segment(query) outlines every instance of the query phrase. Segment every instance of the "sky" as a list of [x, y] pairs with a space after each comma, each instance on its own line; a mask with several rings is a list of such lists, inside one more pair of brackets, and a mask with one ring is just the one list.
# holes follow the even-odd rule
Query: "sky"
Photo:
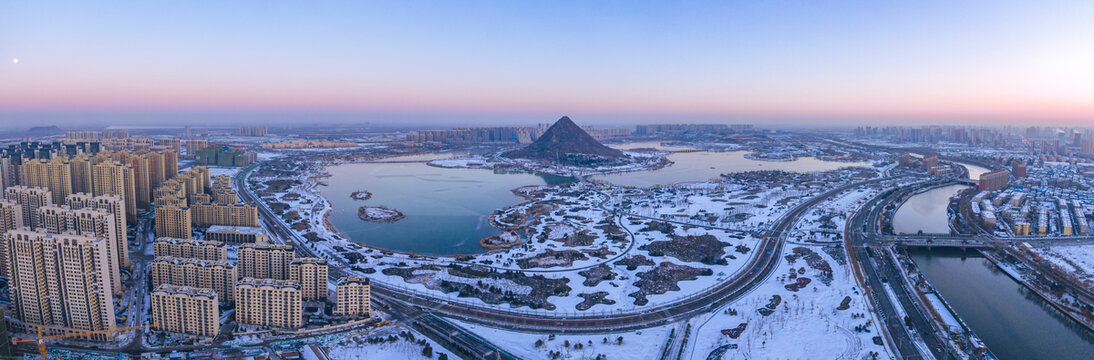
[[6, 0], [0, 8], [0, 126], [120, 124], [191, 124], [195, 125], [351, 123], [476, 125], [547, 122], [568, 114], [578, 122], [599, 125], [677, 122], [714, 122], [783, 125], [886, 125], [929, 124], [1094, 125], [1094, 1], [715, 1], [711, 2], [631, 1], [383, 1], [305, 2], [291, 1], [49, 2]]

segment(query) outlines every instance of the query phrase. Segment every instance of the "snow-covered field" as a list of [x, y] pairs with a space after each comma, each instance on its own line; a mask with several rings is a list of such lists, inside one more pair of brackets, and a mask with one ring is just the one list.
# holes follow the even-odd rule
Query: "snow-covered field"
[[[874, 337], [880, 336], [879, 325], [873, 319], [867, 306], [867, 300], [858, 289], [852, 273], [843, 258], [843, 249], [826, 244], [809, 245], [795, 241], [784, 246], [783, 257], [805, 252], [800, 247], [817, 256], [831, 269], [830, 276], [799, 255], [793, 263], [784, 258], [777, 269], [767, 281], [747, 295], [710, 315], [692, 320], [695, 343], [688, 358], [703, 359], [712, 354], [722, 353], [725, 359], [742, 358], [765, 359], [855, 359], [868, 358], [871, 353], [879, 353], [881, 358], [889, 358], [887, 347], [874, 344]], [[852, 191], [816, 208], [828, 209], [859, 202], [871, 193]], [[787, 287], [802, 278], [812, 279], [807, 285], [795, 291]], [[722, 331], [737, 328], [740, 324], [747, 324], [736, 339]], [[850, 300], [847, 309], [837, 310], [845, 298]], [[768, 307], [774, 296], [779, 296], [779, 305]], [[844, 221], [836, 221], [840, 233], [844, 228]], [[765, 317], [761, 309], [773, 310]], [[807, 218], [798, 225], [812, 223]]]
[[[498, 347], [521, 359], [596, 359], [598, 355], [604, 355], [611, 360], [635, 360], [658, 359], [674, 326], [670, 325], [621, 333], [570, 335], [533, 334], [503, 330], [454, 320], [448, 320], [486, 339]], [[558, 353], [558, 358], [552, 358], [551, 353]]]
[[1077, 276], [1085, 280], [1094, 280], [1094, 245], [1070, 245], [1068, 246], [1038, 247], [1033, 249], [1038, 252], [1045, 258], [1061, 268], [1071, 271]]

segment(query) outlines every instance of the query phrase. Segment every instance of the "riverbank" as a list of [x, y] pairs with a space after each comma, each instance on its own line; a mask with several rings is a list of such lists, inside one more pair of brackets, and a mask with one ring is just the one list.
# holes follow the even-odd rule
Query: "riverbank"
[[[1010, 277], [1027, 288], [1068, 317], [1088, 330], [1094, 333], [1094, 323], [1074, 313], [1075, 309], [1070, 308], [1061, 303], [1059, 299], [1048, 293], [1048, 290], [1040, 287], [1027, 280], [1025, 275], [1022, 270], [1017, 268], [1012, 265], [1001, 260], [999, 256], [989, 251], [980, 250], [978, 252]], [[1028, 276], [1036, 276], [1031, 274]]]

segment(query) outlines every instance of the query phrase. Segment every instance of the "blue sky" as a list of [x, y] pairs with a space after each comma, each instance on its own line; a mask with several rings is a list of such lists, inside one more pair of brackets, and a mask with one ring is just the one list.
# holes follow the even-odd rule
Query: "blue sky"
[[8, 1], [0, 6], [0, 117], [58, 123], [280, 121], [469, 123], [544, 122], [566, 113], [585, 123], [712, 121], [796, 124], [817, 122], [878, 123], [1082, 123], [1094, 117], [1094, 2], [931, 1], [917, 2], [842, 1], [682, 2], [120, 2], [52, 2]]

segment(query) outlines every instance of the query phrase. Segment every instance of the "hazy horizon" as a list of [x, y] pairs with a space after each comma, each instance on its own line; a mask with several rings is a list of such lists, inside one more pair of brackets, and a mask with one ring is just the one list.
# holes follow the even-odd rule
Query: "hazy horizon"
[[568, 114], [582, 125], [615, 126], [648, 123], [748, 123], [765, 127], [819, 127], [873, 125], [1086, 125], [1094, 119], [1094, 47], [1084, 46], [1094, 35], [1094, 3], [1083, 2], [933, 1], [912, 4], [859, 1], [830, 2], [588, 3], [275, 3], [246, 1], [226, 3], [147, 3], [19, 2], [0, 5], [0, 125], [8, 130], [48, 124], [71, 128], [117, 125], [165, 124], [203, 126], [363, 123], [420, 126], [522, 125], [548, 122]]

